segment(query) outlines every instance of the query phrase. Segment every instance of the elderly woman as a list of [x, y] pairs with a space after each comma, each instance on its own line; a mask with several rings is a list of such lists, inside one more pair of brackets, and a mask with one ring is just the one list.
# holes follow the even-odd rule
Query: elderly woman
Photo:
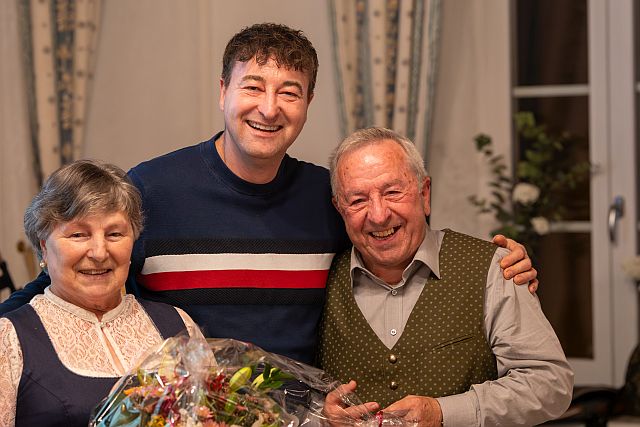
[[51, 284], [44, 293], [33, 298], [30, 303], [0, 319], [0, 426], [22, 425], [29, 426], [43, 425], [86, 426], [92, 409], [109, 391], [112, 386], [148, 349], [185, 329], [192, 335], [201, 333], [189, 316], [181, 310], [164, 304], [139, 300], [130, 295], [123, 295], [133, 244], [142, 229], [141, 197], [122, 170], [116, 166], [85, 160], [70, 164], [53, 173], [26, 211], [24, 223], [26, 233], [51, 278]]

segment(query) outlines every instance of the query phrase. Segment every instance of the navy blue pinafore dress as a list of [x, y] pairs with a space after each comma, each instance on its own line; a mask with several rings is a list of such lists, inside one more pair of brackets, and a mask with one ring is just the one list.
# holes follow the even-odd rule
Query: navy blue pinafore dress
[[[103, 378], [81, 376], [67, 369], [60, 360], [41, 321], [32, 306], [28, 304], [3, 316], [12, 322], [17, 334], [23, 354], [23, 370], [18, 389], [15, 427], [34, 426], [87, 427], [91, 410], [106, 396], [119, 377]], [[153, 321], [163, 338], [174, 336], [185, 329], [185, 325], [177, 311], [170, 305], [143, 300], [138, 300]]]

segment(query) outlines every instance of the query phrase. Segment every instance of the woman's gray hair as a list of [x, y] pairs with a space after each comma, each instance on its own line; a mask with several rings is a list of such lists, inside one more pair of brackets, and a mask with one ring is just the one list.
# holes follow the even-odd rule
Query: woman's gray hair
[[124, 171], [115, 165], [92, 160], [79, 160], [62, 167], [53, 173], [45, 182], [40, 192], [35, 196], [25, 212], [24, 219], [25, 232], [39, 259], [42, 259], [41, 240], [46, 240], [57, 225], [93, 214], [104, 213], [123, 212], [131, 224], [135, 240], [139, 237], [143, 227], [142, 200], [138, 189], [132, 184]]
[[330, 158], [330, 172], [332, 192], [334, 198], [337, 194], [338, 190], [337, 164], [342, 156], [356, 149], [367, 145], [371, 145], [386, 140], [391, 140], [395, 142], [402, 148], [406, 155], [406, 160], [410, 169], [414, 172], [420, 190], [423, 181], [428, 175], [421, 155], [413, 142], [396, 132], [387, 128], [377, 127], [371, 127], [358, 130], [345, 138], [335, 149]]

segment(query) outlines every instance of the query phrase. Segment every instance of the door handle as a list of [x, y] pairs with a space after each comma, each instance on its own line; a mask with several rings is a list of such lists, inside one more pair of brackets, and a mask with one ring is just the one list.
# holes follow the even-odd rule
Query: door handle
[[613, 201], [609, 209], [608, 218], [608, 227], [610, 240], [611, 244], [616, 242], [616, 237], [617, 225], [619, 220], [624, 214], [624, 198], [621, 196], [616, 196]]

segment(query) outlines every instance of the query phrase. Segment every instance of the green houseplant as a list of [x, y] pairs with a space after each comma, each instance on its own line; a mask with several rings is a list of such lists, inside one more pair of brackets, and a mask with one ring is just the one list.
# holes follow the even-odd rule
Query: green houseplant
[[567, 213], [563, 201], [567, 190], [575, 189], [578, 184], [588, 178], [591, 165], [586, 161], [573, 161], [568, 155], [570, 146], [576, 142], [568, 134], [552, 135], [548, 133], [545, 126], [537, 124], [534, 115], [529, 112], [520, 112], [515, 115], [516, 132], [526, 141], [522, 159], [517, 162], [513, 176], [509, 175], [504, 155], [494, 153], [491, 137], [481, 133], [474, 138], [477, 151], [485, 158], [491, 171], [492, 178], [488, 184], [492, 190], [488, 198], [480, 198], [475, 195], [469, 196], [469, 200], [481, 214], [493, 214], [500, 226], [491, 231], [492, 235], [503, 234], [523, 243], [531, 255], [535, 254], [535, 250], [541, 236], [550, 232], [552, 222], [562, 220]]

